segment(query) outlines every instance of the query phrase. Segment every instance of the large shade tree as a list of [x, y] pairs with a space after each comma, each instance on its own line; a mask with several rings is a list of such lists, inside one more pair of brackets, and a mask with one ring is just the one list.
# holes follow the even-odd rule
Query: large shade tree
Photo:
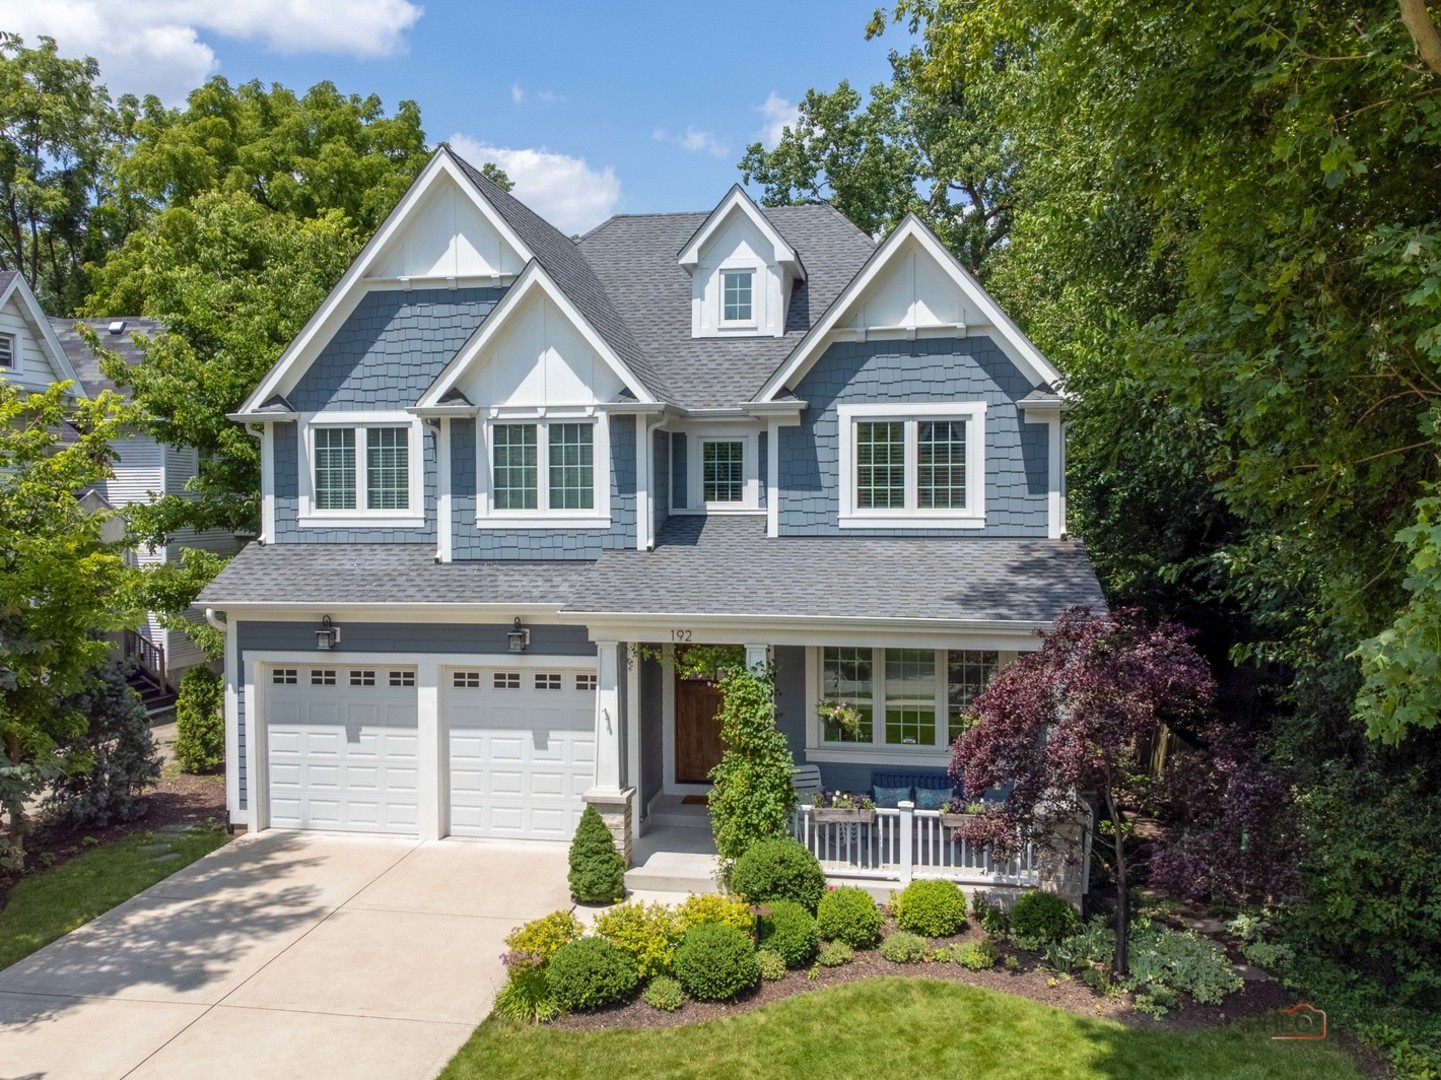
[[1216, 688], [1207, 664], [1188, 642], [1188, 632], [1175, 625], [1148, 626], [1134, 609], [1102, 615], [1077, 607], [1061, 614], [1051, 631], [1040, 633], [1041, 648], [1022, 655], [996, 675], [973, 703], [974, 719], [954, 744], [951, 772], [971, 797], [1009, 784], [1004, 800], [991, 804], [972, 827], [1006, 849], [1029, 832], [1042, 842], [1049, 827], [1089, 812], [1088, 799], [1098, 799], [1109, 824], [1110, 858], [1116, 886], [1117, 971], [1126, 972], [1129, 921], [1126, 900], [1128, 880], [1124, 814], [1145, 770], [1137, 755], [1164, 722], [1190, 723], [1210, 705]]

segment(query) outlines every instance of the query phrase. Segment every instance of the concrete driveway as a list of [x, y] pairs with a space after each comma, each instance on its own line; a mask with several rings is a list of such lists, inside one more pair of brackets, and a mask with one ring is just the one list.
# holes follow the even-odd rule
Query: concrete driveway
[[488, 1012], [495, 992], [504, 982], [502, 938], [518, 923], [569, 905], [565, 850], [458, 841], [428, 842], [273, 831], [236, 840], [0, 974], [0, 1080], [226, 1080], [431, 1079]]

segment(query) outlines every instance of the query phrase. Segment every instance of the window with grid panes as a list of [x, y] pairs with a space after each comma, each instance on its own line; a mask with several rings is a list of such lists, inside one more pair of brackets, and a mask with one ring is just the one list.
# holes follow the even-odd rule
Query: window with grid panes
[[534, 677], [534, 687], [538, 690], [558, 690], [562, 689], [562, 676], [557, 673], [537, 673]]
[[366, 431], [367, 443], [367, 508], [374, 510], [403, 510], [409, 508], [409, 463], [408, 430], [403, 428], [371, 428]]
[[453, 687], [464, 689], [480, 689], [480, 671], [454, 671], [453, 676]]
[[856, 505], [858, 509], [902, 508], [905, 504], [905, 424], [898, 421], [863, 421], [856, 424], [855, 454], [856, 458]]
[[825, 723], [824, 740], [831, 742], [849, 742], [870, 743], [873, 737], [873, 668], [872, 650], [868, 648], [825, 647], [822, 658], [822, 696], [828, 702], [846, 702], [860, 713], [861, 721], [854, 734], [830, 722]]
[[349, 685], [353, 687], [373, 687], [376, 683], [376, 674], [374, 670], [365, 670], [353, 669], [349, 671]]
[[723, 322], [749, 322], [753, 320], [753, 288], [754, 272], [749, 270], [722, 271], [723, 299], [723, 307], [722, 316]]
[[538, 457], [537, 426], [533, 424], [501, 424], [492, 428], [493, 466], [493, 494], [495, 507], [500, 510], [533, 510], [538, 508]]
[[917, 505], [923, 509], [964, 509], [966, 505], [966, 422], [962, 420], [918, 421], [917, 442]]
[[721, 502], [742, 502], [744, 498], [744, 455], [745, 443], [741, 441], [717, 441], [707, 440], [702, 442], [702, 478], [703, 498], [706, 503]]
[[520, 672], [495, 672], [493, 675], [493, 688], [498, 689], [520, 689]]
[[948, 741], [953, 742], [962, 732], [962, 717], [974, 699], [980, 694], [999, 667], [999, 654], [995, 651], [973, 650], [951, 650], [947, 654]]
[[336, 671], [333, 669], [311, 669], [310, 674], [310, 685], [315, 686], [336, 686]]
[[936, 744], [936, 663], [934, 650], [888, 649], [885, 653], [885, 742], [889, 744], [932, 746]]
[[389, 686], [399, 688], [415, 687], [415, 672], [408, 670], [394, 670], [389, 672]]
[[593, 426], [589, 423], [550, 423], [549, 428], [549, 509], [593, 509], [594, 499]]
[[320, 510], [352, 510], [356, 508], [356, 483], [355, 428], [319, 428], [314, 431], [314, 485], [315, 507]]

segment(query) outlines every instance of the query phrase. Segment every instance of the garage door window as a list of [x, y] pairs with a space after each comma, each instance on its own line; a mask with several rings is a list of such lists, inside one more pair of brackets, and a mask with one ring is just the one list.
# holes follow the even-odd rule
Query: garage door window
[[562, 676], [557, 673], [543, 673], [534, 675], [535, 680], [534, 685], [537, 690], [558, 690], [562, 689]]
[[349, 685], [353, 687], [374, 687], [376, 684], [376, 672], [373, 670], [366, 670], [352, 669], [349, 673]]
[[597, 684], [597, 677], [593, 674], [580, 674], [576, 676], [576, 689], [579, 691], [595, 691]]
[[310, 674], [310, 685], [315, 686], [336, 686], [336, 673], [335, 669], [311, 669]]
[[402, 670], [400, 671], [390, 671], [388, 681], [390, 687], [399, 688], [409, 688], [415, 686], [415, 675], [414, 671]]
[[298, 681], [298, 673], [296, 669], [291, 669], [277, 668], [272, 673], [272, 683], [275, 685], [297, 685]]
[[493, 676], [493, 685], [494, 689], [511, 690], [520, 690], [520, 672], [495, 672]]
[[479, 689], [481, 685], [479, 671], [455, 671], [453, 675], [453, 687], [461, 689]]

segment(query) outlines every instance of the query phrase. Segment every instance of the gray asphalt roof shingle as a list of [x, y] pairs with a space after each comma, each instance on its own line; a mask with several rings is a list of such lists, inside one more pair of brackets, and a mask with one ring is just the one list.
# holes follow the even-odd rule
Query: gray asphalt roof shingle
[[871, 240], [829, 204], [763, 208], [763, 213], [802, 257], [809, 277], [793, 289], [784, 336], [695, 340], [691, 335], [692, 276], [677, 261], [677, 254], [708, 216], [708, 212], [615, 216], [581, 238], [579, 247], [644, 350], [661, 366], [673, 402], [691, 408], [734, 406], [752, 398], [815, 322], [822, 316], [874, 251]]
[[1048, 622], [1069, 606], [1105, 607], [1086, 549], [1076, 542], [1041, 539], [966, 539], [863, 537], [766, 537], [763, 516], [673, 517], [662, 529], [653, 552], [607, 551], [583, 578], [565, 611], [579, 613], [724, 615]]
[[434, 544], [334, 544], [298, 543], [261, 545], [253, 543], [246, 546], [198, 596], [197, 605], [221, 607], [229, 603], [376, 604], [441, 603], [565, 604], [593, 564], [580, 561], [493, 560], [436, 564]]
[[201, 593], [197, 605], [219, 607], [237, 603], [362, 604], [449, 603], [552, 604], [569, 613], [725, 615], [1046, 622], [1073, 605], [1105, 606], [1085, 548], [1076, 542], [1035, 539], [909, 539], [853, 537], [765, 537], [765, 518], [752, 516], [673, 517], [662, 530], [654, 551], [609, 551], [596, 562], [493, 560], [436, 564], [432, 544], [248, 544]]
[[[120, 355], [129, 367], [141, 362], [143, 355], [133, 342], [132, 333], [155, 335], [163, 330], [162, 324], [154, 319], [125, 316], [102, 318], [68, 318], [50, 317], [48, 320], [86, 392], [93, 397], [105, 390], [117, 391], [115, 384], [101, 373], [97, 356], [76, 330], [76, 324], [83, 323], [93, 329], [105, 348]], [[110, 332], [111, 324], [123, 324], [119, 332]]]

